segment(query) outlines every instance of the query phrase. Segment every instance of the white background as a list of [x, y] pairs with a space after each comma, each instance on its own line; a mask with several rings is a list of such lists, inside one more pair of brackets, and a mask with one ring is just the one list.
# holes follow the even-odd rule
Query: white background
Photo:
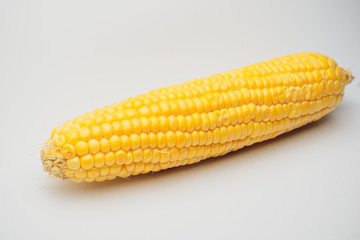
[[316, 51], [333, 57], [341, 66], [351, 68], [355, 76], [360, 76], [359, 58], [360, 54], [360, 4], [356, 1], [223, 1], [23, 1], [1, 0], [0, 5], [0, 172], [0, 239], [254, 239], [360, 239], [360, 126], [360, 86], [358, 78], [347, 87], [343, 102], [332, 114], [317, 122], [273, 140], [247, 148], [220, 158], [211, 159], [198, 164], [124, 180], [116, 180], [103, 183], [79, 184], [53, 179], [43, 172], [39, 156], [40, 147], [55, 126], [86, 112], [156, 88], [221, 72], [283, 55], [305, 51]]

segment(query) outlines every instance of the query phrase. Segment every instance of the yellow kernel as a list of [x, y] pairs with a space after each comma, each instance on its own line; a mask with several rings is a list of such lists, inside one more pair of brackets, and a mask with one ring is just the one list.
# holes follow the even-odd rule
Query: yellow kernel
[[[150, 106], [150, 107], [152, 114], [152, 115], [157, 116], [161, 114], [161, 111], [158, 105], [154, 104]], [[155, 98], [151, 99], [155, 102], [157, 102], [154, 100], [156, 100]]]
[[125, 151], [129, 151], [130, 149], [130, 138], [128, 136], [124, 135], [123, 134], [120, 138], [120, 142], [121, 142], [120, 144], [122, 149]]
[[[283, 118], [284, 116], [284, 109], [286, 109], [282, 106], [284, 105], [278, 104], [275, 106], [276, 110], [277, 120], [279, 120]], [[285, 104], [284, 106], [286, 106]]]
[[134, 171], [135, 167], [135, 163], [133, 163], [125, 165], [126, 170], [129, 172], [130, 172]]
[[135, 167], [132, 173], [132, 175], [137, 175], [143, 171], [145, 167], [145, 164], [142, 162], [137, 162], [135, 165]]
[[179, 106], [180, 114], [187, 116], [185, 115], [189, 114], [188, 107], [186, 103], [183, 99], [179, 99], [177, 103], [178, 103]]
[[98, 177], [94, 179], [96, 180], [94, 181], [101, 182], [102, 182], [106, 180], [106, 177]]
[[125, 113], [128, 119], [134, 118], [137, 117], [137, 111], [134, 109], [127, 109], [126, 108]]
[[148, 149], [147, 149], [143, 151], [143, 155], [142, 160], [144, 163], [147, 163], [151, 161], [152, 160], [152, 156], [153, 154], [152, 150]]
[[220, 128], [220, 143], [223, 143], [227, 141], [228, 139], [228, 130], [227, 128], [223, 126], [223, 127]]
[[126, 159], [125, 164], [129, 164], [133, 163], [133, 156], [131, 152], [128, 152], [126, 155]]
[[235, 125], [234, 127], [235, 131], [235, 139], [240, 139], [241, 135], [241, 125], [237, 124], [239, 125]]
[[186, 99], [185, 100], [185, 101], [187, 105], [188, 109], [188, 113], [191, 114], [195, 113], [196, 111], [196, 105], [194, 101], [191, 100], [193, 99], [188, 98]]
[[121, 168], [120, 172], [116, 175], [122, 178], [126, 178], [130, 176], [131, 174], [131, 172], [128, 172], [126, 168]]
[[121, 166], [117, 165], [112, 165], [114, 166], [109, 167], [109, 171], [110, 175], [115, 175], [119, 173], [121, 169]]
[[83, 181], [84, 180], [76, 177], [71, 177], [70, 179], [75, 182], [79, 183]]
[[85, 141], [89, 141], [91, 138], [91, 133], [90, 129], [86, 127], [81, 127], [83, 128], [80, 128], [78, 133], [79, 135], [80, 140]]
[[170, 106], [168, 102], [167, 101], [163, 101], [159, 103], [159, 107], [162, 114], [162, 115], [169, 116], [171, 112]]
[[80, 167], [80, 161], [79, 157], [73, 157], [75, 158], [68, 159], [66, 163], [67, 163], [67, 167], [72, 170], [78, 170]]
[[141, 133], [139, 137], [140, 139], [140, 145], [142, 149], [146, 149], [149, 145], [149, 139], [148, 134], [142, 133]]
[[175, 136], [176, 134], [176, 141], [175, 139], [176, 147], [180, 149], [180, 148], [184, 147], [185, 143], [185, 137], [184, 133], [180, 131], [176, 131]]
[[192, 117], [194, 121], [194, 129], [196, 130], [200, 130], [202, 126], [202, 119], [200, 114], [198, 113], [194, 113], [192, 116]]
[[103, 176], [107, 176], [109, 173], [109, 167], [102, 167], [98, 170], [100, 170], [100, 175]]
[[168, 131], [168, 133], [167, 131], [165, 135], [166, 137], [166, 143], [167, 147], [171, 148], [175, 146], [176, 140], [176, 136], [174, 132], [170, 131]]
[[100, 143], [99, 141], [95, 139], [91, 139], [88, 143], [89, 148], [89, 152], [93, 154], [94, 154], [100, 151], [101, 147], [100, 149]]
[[193, 131], [191, 134], [191, 145], [194, 146], [198, 145], [199, 143], [200, 135], [199, 137], [199, 132], [197, 131]]
[[247, 125], [247, 132], [248, 136], [252, 134], [254, 126], [254, 122], [249, 122]]
[[200, 129], [204, 131], [207, 131], [210, 127], [210, 119], [208, 115], [209, 114], [203, 113], [201, 115], [201, 127]]
[[131, 119], [132, 129], [133, 129], [133, 133], [140, 134], [141, 132], [141, 123], [139, 119], [135, 118], [133, 119]]
[[182, 148], [184, 149], [180, 149], [179, 154], [179, 160], [183, 160], [187, 158], [188, 152], [186, 148]]
[[235, 130], [234, 126], [231, 126], [231, 125], [227, 127], [228, 131], [228, 141], [233, 141], [235, 138]]
[[56, 136], [55, 142], [55, 146], [59, 147], [63, 147], [66, 143], [66, 138], [64, 136], [60, 135], [57, 137]]
[[116, 177], [116, 175], [110, 175], [106, 177], [106, 180], [114, 180]]
[[147, 106], [142, 106], [138, 111], [139, 116], [147, 117], [151, 115], [151, 111], [149, 107]]
[[113, 133], [117, 135], [121, 135], [122, 134], [122, 130], [120, 122], [116, 121], [114, 122], [112, 122]]
[[120, 150], [115, 153], [116, 164], [121, 165], [125, 163], [126, 159], [126, 152], [122, 150]]
[[254, 124], [253, 130], [250, 136], [251, 138], [255, 138], [259, 136], [261, 131], [261, 124], [256, 122]]
[[101, 152], [105, 153], [110, 151], [111, 147], [110, 146], [109, 140], [105, 138], [102, 138], [100, 141], [100, 148]]
[[181, 114], [180, 113], [179, 107], [176, 101], [169, 101], [168, 104], [169, 102], [169, 106], [171, 110], [171, 113], [175, 115]]
[[158, 150], [154, 150], [152, 153], [152, 155], [151, 162], [154, 163], [158, 163], [160, 159], [160, 151]]
[[251, 98], [249, 90], [246, 88], [242, 88], [241, 87], [240, 92], [242, 95], [244, 99], [244, 104], [246, 104], [250, 103], [250, 100]]
[[98, 140], [100, 140], [102, 137], [102, 132], [101, 128], [97, 125], [91, 127], [91, 132], [92, 138], [94, 138]]
[[88, 155], [83, 156], [80, 158], [81, 166], [84, 170], [87, 170], [92, 168], [94, 164], [94, 162], [93, 155], [89, 154], [86, 154]]
[[114, 135], [110, 137], [109, 141], [110, 147], [112, 151], [116, 151], [120, 149], [121, 145], [121, 140], [119, 136], [115, 135]]
[[79, 178], [80, 179], [84, 179], [87, 175], [86, 171], [82, 169], [80, 169], [75, 172], [75, 177]]
[[133, 161], [135, 162], [139, 162], [143, 160], [143, 151], [142, 149], [138, 149], [134, 151], [133, 152]]
[[251, 119], [251, 110], [249, 106], [247, 105], [243, 105], [245, 106], [242, 106], [243, 117], [243, 121], [244, 123], [248, 123]]
[[105, 165], [110, 166], [114, 165], [114, 164], [116, 160], [114, 152], [109, 152], [105, 154]]
[[107, 123], [105, 123], [101, 124], [101, 125], [103, 136], [103, 137], [108, 138], [113, 135], [113, 130], [111, 124]]
[[171, 116], [168, 117], [169, 125], [169, 129], [173, 131], [176, 131], [177, 129], [177, 121], [176, 116], [171, 115]]
[[94, 166], [98, 168], [99, 168], [103, 166], [104, 166], [105, 158], [105, 157], [104, 153], [100, 152], [94, 155]]
[[88, 152], [88, 146], [87, 142], [82, 141], [78, 141], [75, 145], [75, 148], [77, 155], [81, 156], [87, 154]]
[[157, 147], [160, 149], [165, 147], [166, 145], [166, 137], [164, 133], [160, 132], [158, 133], [157, 134]]
[[[213, 96], [212, 95], [208, 95], [208, 97], [203, 96], [201, 97], [200, 98], [201, 102], [203, 103], [204, 111], [205, 112], [210, 112], [212, 110], [212, 106], [208, 98], [209, 96]], [[216, 109], [215, 107], [214, 110]]]
[[123, 134], [128, 135], [130, 135], [132, 132], [132, 125], [130, 121], [126, 119], [122, 121], [121, 124], [122, 129], [123, 133]]
[[62, 129], [59, 125], [58, 127], [54, 128], [51, 134], [52, 138], [54, 135], [59, 135]]
[[150, 127], [152, 132], [155, 133], [159, 131], [160, 129], [160, 123], [158, 118], [154, 116], [151, 116], [150, 119]]
[[139, 119], [140, 121], [142, 131], [147, 133], [148, 132], [150, 131], [151, 127], [149, 118], [143, 117], [142, 117]]
[[186, 116], [186, 131], [191, 132], [194, 130], [195, 126], [195, 124], [194, 120], [192, 116]]
[[334, 85], [334, 81], [331, 81], [331, 80], [327, 82], [327, 93], [328, 95], [332, 95], [334, 92], [335, 86]]
[[186, 131], [187, 126], [186, 125], [186, 121], [187, 121], [185, 117], [181, 115], [177, 116], [177, 122], [178, 130], [181, 131]]
[[137, 149], [140, 147], [140, 136], [136, 134], [131, 134], [129, 140], [130, 138], [130, 145], [132, 150]]
[[75, 147], [73, 145], [69, 144], [65, 144], [62, 150], [62, 154], [63, 154], [66, 159], [67, 157], [67, 159], [72, 157], [75, 156]]
[[114, 113], [115, 119], [116, 119], [121, 122], [122, 120], [126, 119], [126, 115], [124, 111], [121, 111], [124, 109], [118, 109], [118, 111]]
[[155, 148], [157, 145], [157, 135], [153, 133], [149, 133], [149, 147], [151, 148]]
[[263, 120], [263, 111], [262, 107], [258, 106], [257, 109], [256, 115], [254, 121], [259, 122]]
[[98, 177], [100, 173], [99, 174], [99, 170], [95, 169], [90, 169], [92, 170], [88, 170], [87, 173], [87, 177], [90, 178], [94, 179]]
[[196, 155], [196, 147], [190, 147], [188, 150], [188, 154], [187, 158], [190, 159], [194, 158]]
[[170, 150], [170, 161], [177, 161], [179, 157], [179, 150], [175, 148], [174, 148]]
[[144, 167], [144, 170], [140, 173], [144, 174], [150, 172], [153, 168], [154, 164], [152, 163], [146, 163]]
[[220, 128], [216, 128], [215, 130], [214, 128], [213, 135], [213, 143], [218, 143], [220, 141], [221, 135]]
[[206, 132], [202, 131], [197, 132], [199, 133], [199, 141], [198, 145], [204, 145], [206, 142]]

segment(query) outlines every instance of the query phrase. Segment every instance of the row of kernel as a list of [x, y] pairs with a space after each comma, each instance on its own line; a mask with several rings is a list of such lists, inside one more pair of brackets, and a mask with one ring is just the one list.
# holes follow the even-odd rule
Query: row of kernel
[[[252, 101], [255, 103], [259, 102], [260, 105], [263, 100], [267, 104], [271, 104], [273, 99], [276, 101], [277, 97], [282, 95], [283, 91], [287, 88], [277, 87], [276, 88], [254, 89], [243, 88], [236, 91], [209, 94], [200, 98], [196, 97], [193, 99], [180, 99], [180, 101], [165, 101], [149, 106], [143, 106], [140, 102], [136, 106], [130, 105], [127, 107], [137, 107], [140, 109], [126, 109], [122, 106], [119, 106], [117, 111], [110, 107], [106, 109], [99, 109], [90, 114], [86, 119], [86, 115], [78, 117], [74, 122], [80, 122], [84, 125], [98, 124], [107, 121], [128, 119], [141, 116], [159, 115], [161, 114], [165, 115], [190, 114], [194, 112], [198, 112], [209, 111], [221, 108], [224, 106], [235, 106], [248, 103]], [[323, 95], [337, 94], [343, 90], [345, 82], [339, 81], [330, 81], [332, 80], [303, 86], [303, 83], [299, 84], [303, 87], [298, 89], [300, 97], [310, 95], [309, 98], [317, 92], [322, 91]], [[277, 77], [280, 83], [286, 81]], [[204, 108], [211, 106], [211, 108], [205, 109]], [[215, 95], [215, 102], [213, 99]]]
[[[261, 89], [273, 87], [290, 86], [294, 86], [300, 87], [306, 84], [312, 84], [319, 83], [322, 81], [328, 81], [330, 80], [343, 82], [342, 77], [343, 75], [340, 69], [329, 68], [328, 70], [317, 70], [310, 72], [288, 73], [277, 74], [258, 77], [232, 79], [231, 84], [232, 88], [227, 88], [223, 87], [221, 90], [223, 91], [232, 89], [233, 90], [243, 88], [254, 89]], [[226, 84], [222, 83], [222, 86], [226, 86]], [[220, 88], [215, 89], [220, 91]]]
[[[69, 168], [74, 170], [80, 168], [80, 166], [84, 169], [90, 169], [93, 167], [111, 166], [116, 163], [120, 165], [135, 162], [151, 162], [155, 163], [159, 161], [163, 162], [171, 159], [175, 159], [182, 154], [183, 149], [179, 150], [175, 148], [169, 150], [157, 150], [145, 149], [147, 150], [138, 149], [132, 152], [127, 152], [120, 150], [115, 153], [113, 152], [105, 153], [98, 153], [94, 155], [88, 154], [80, 158], [76, 157], [69, 159], [67, 163]], [[234, 127], [230, 126], [229, 128], [222, 127], [218, 134], [214, 130], [214, 135], [217, 139], [205, 146], [212, 144], [230, 142], [236, 139], [243, 139], [248, 136], [252, 138], [268, 134], [278, 131], [278, 129], [287, 129], [303, 118], [299, 117], [295, 119], [287, 119], [271, 123], [253, 123], [241, 126], [237, 125]], [[199, 142], [199, 136], [194, 138], [196, 139], [197, 147], [205, 145], [205, 141]], [[241, 137], [241, 131], [246, 129], [247, 133]], [[185, 147], [186, 148], [191, 145], [186, 146], [181, 144], [181, 148]], [[305, 115], [306, 119], [312, 115]], [[205, 132], [203, 137], [207, 136]]]
[[[238, 76], [241, 78], [229, 79], [230, 77], [222, 79], [229, 74], [225, 74], [223, 77], [220, 73], [207, 79], [201, 81], [196, 79], [197, 85], [191, 84], [193, 81], [188, 82], [188, 84], [184, 84], [176, 85], [161, 89], [161, 91], [155, 90], [147, 94], [141, 95], [134, 98], [128, 101], [124, 101], [130, 108], [134, 105], [126, 103], [133, 101], [135, 106], [142, 106], [141, 102], [137, 101], [139, 99], [147, 99], [143, 96], [147, 96], [148, 104], [151, 102], [159, 102], [163, 100], [167, 100], [183, 98], [190, 98], [195, 96], [199, 96], [203, 94], [212, 90], [228, 90], [233, 88], [235, 83], [236, 86], [252, 88], [253, 87], [263, 88], [261, 87], [267, 87], [269, 80], [265, 79], [259, 80], [255, 75], [255, 82], [253, 78], [246, 81], [243, 79], [248, 75], [242, 74], [245, 76]], [[295, 74], [287, 75], [285, 76], [292, 76], [283, 78], [282, 81], [276, 81], [280, 86], [289, 84], [288, 78], [292, 79], [294, 76], [297, 80], [296, 81], [300, 87], [304, 81], [309, 81], [309, 83], [313, 83], [317, 81], [320, 77], [327, 79], [335, 79], [342, 80], [341, 75], [341, 69], [333, 67], [326, 70], [319, 71], [315, 69], [314, 71], [310, 72], [300, 72], [302, 79], [298, 79], [300, 75]], [[212, 89], [209, 89], [208, 83], [209, 81], [215, 83], [212, 85]], [[237, 81], [242, 81], [240, 85], [237, 85]], [[277, 74], [275, 75], [271, 75], [272, 77], [280, 75]], [[242, 72], [247, 71], [243, 69]], [[235, 70], [236, 72], [240, 70]], [[198, 87], [200, 91], [197, 90]], [[251, 74], [248, 76], [252, 76]], [[203, 88], [203, 86], [207, 86]]]
[[123, 106], [126, 108], [136, 108], [153, 103], [157, 103], [163, 101], [176, 100], [188, 98], [199, 97], [206, 93], [209, 93], [215, 91], [227, 91], [242, 88], [256, 89], [257, 88], [266, 88], [278, 86], [302, 86], [304, 83], [311, 84], [325, 80], [342, 80], [341, 76], [342, 76], [340, 69], [329, 68], [328, 70], [320, 70], [322, 71], [315, 70], [311, 72], [302, 72], [294, 74], [290, 73], [284, 74], [277, 74], [259, 78], [260, 77], [254, 77], [249, 79], [239, 78], [224, 80], [219, 80], [215, 78], [211, 78], [207, 81], [204, 81], [203, 86], [198, 86], [191, 88], [185, 85], [180, 85], [180, 87], [174, 88], [170, 88], [166, 92], [166, 87], [162, 93], [157, 90], [155, 90], [147, 94], [141, 95], [123, 102]]
[[[103, 149], [106, 149], [113, 145], [116, 149], [116, 143], [120, 141], [116, 135], [120, 136], [121, 134], [131, 135], [133, 131], [138, 134], [142, 132], [147, 133], [151, 131], [155, 133], [160, 131], [165, 132], [169, 130], [176, 131], [176, 130], [185, 131], [201, 130], [206, 131], [209, 129], [213, 129], [217, 126], [222, 126], [233, 125], [239, 122], [246, 123], [254, 119], [257, 121], [271, 121], [288, 116], [290, 110], [290, 117], [296, 116], [297, 111], [292, 111], [299, 108], [300, 103], [294, 103], [290, 102], [289, 104], [280, 104], [268, 106], [264, 105], [260, 106], [255, 106], [254, 104], [244, 105], [240, 107], [218, 110], [207, 114], [203, 113], [202, 114], [196, 113], [191, 116], [172, 116], [168, 117], [160, 116], [159, 118], [155, 117], [126, 120], [122, 122], [104, 123], [99, 126], [95, 125], [90, 128], [86, 127], [82, 127], [78, 130], [67, 127], [62, 128], [62, 133], [66, 139], [58, 138], [59, 146], [63, 146], [66, 142], [75, 143], [79, 141], [88, 141], [91, 139], [101, 140], [103, 141]], [[308, 111], [305, 109], [314, 109], [314, 106], [319, 105], [319, 100], [315, 101], [306, 101], [301, 103], [305, 115]], [[329, 102], [333, 103], [338, 95], [332, 95], [327, 97], [323, 97], [322, 101], [325, 105]], [[127, 142], [128, 137], [124, 136], [123, 141]], [[102, 138], [109, 138], [110, 143]]]
[[[90, 128], [84, 127], [76, 131], [65, 132], [66, 140], [63, 140], [63, 144], [67, 141], [72, 143], [92, 141], [89, 147], [91, 151], [96, 152], [96, 148], [104, 152], [119, 149], [122, 145], [124, 149], [130, 149], [138, 148], [141, 142], [151, 142], [148, 144], [153, 145], [168, 138], [165, 133], [169, 131], [176, 131], [176, 130], [192, 132], [195, 130], [200, 130], [204, 131], [211, 130], [221, 126], [235, 125], [238, 123], [246, 123], [252, 120], [257, 122], [264, 121], [272, 121], [281, 119], [287, 117], [293, 118], [303, 114], [311, 113], [318, 110], [323, 105], [334, 105], [336, 100], [336, 96], [332, 95], [316, 101], [305, 101], [301, 103], [277, 104], [269, 107], [265, 105], [261, 106], [256, 106], [252, 104], [234, 108], [225, 109], [211, 113], [195, 114], [186, 117], [180, 116], [176, 117], [172, 116], [168, 118], [161, 116], [160, 118], [152, 117], [149, 119], [139, 119], [145, 122], [147, 127], [139, 126], [138, 123], [134, 129], [131, 121], [126, 121], [126, 129], [122, 128], [120, 123], [116, 122], [111, 123], [105, 123], [100, 126], [94, 126]], [[87, 152], [85, 144], [79, 143], [82, 149], [78, 152]], [[151, 131], [154, 133], [145, 134]], [[136, 134], [131, 133], [135, 130]]]
[[[179, 131], [170, 131], [146, 134], [146, 133], [126, 135], [112, 135], [109, 139], [105, 138], [98, 140], [89, 136], [82, 136], [82, 130], [87, 130], [85, 128], [78, 132], [81, 137], [81, 141], [78, 141], [74, 146], [70, 144], [66, 144], [63, 149], [65, 157], [69, 158], [75, 155], [75, 153], [80, 156], [90, 153], [116, 151], [120, 149], [127, 151], [131, 149], [144, 148], [160, 148], [177, 146], [179, 148], [188, 145], [206, 144], [210, 144], [214, 141], [222, 141], [221, 136], [227, 139], [227, 136], [221, 132], [229, 132], [238, 135], [244, 132], [241, 128], [244, 129], [243, 125], [237, 125], [238, 122], [242, 122], [243, 118], [239, 119], [237, 116], [239, 112], [223, 110], [214, 115], [220, 124], [210, 124], [209, 120], [205, 129], [214, 131], [204, 131], [200, 130], [204, 123], [195, 129], [193, 124], [191, 125], [191, 129], [182, 129]], [[255, 117], [255, 121], [270, 120], [275, 120], [275, 117], [282, 118], [287, 116], [294, 117], [300, 115], [301, 105], [299, 104], [289, 104], [289, 106], [285, 105], [278, 105], [270, 107], [259, 108], [254, 110], [254, 116], [249, 110], [245, 116], [246, 123]], [[184, 132], [184, 130], [189, 130], [189, 132]]]
[[223, 73], [220, 77], [224, 77], [227, 75], [232, 75], [230, 74], [236, 71], [237, 75], [231, 77], [241, 77], [239, 78], [250, 77], [263, 76], [285, 72], [304, 72], [309, 71], [326, 69], [330, 67], [336, 67], [336, 62], [334, 65], [334, 61], [330, 61], [330, 60], [323, 57], [315, 58], [317, 59], [311, 58], [306, 57], [308, 56], [301, 56], [291, 59], [281, 58], [271, 60], [267, 62], [256, 63], [243, 68], [237, 69]]
[[207, 94], [199, 98], [180, 99], [176, 101], [164, 101], [147, 106], [143, 106], [138, 109], [134, 109], [120, 110], [113, 113], [108, 113], [101, 116], [94, 116], [94, 124], [98, 124], [103, 122], [130, 120], [133, 118], [155, 116], [186, 115], [196, 113], [208, 112], [223, 108], [234, 107], [245, 104], [253, 103], [259, 105], [263, 104], [268, 105], [279, 103], [284, 103], [306, 100], [312, 100], [320, 98], [327, 95], [338, 94], [343, 91], [344, 83], [339, 81], [321, 81], [323, 82], [312, 84], [307, 84], [300, 87], [280, 87], [260, 89], [254, 89], [242, 88], [238, 90], [220, 93], [215, 93]]

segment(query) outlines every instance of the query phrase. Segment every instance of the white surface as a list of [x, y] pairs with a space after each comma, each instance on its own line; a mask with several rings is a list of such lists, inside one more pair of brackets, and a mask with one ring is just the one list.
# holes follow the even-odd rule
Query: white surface
[[347, 87], [343, 103], [325, 119], [276, 139], [215, 159], [198, 164], [125, 180], [88, 184], [76, 184], [49, 178], [42, 170], [38, 151], [54, 127], [83, 113], [159, 87], [236, 68], [282, 55], [304, 51], [317, 51], [331, 56], [342, 66], [351, 68], [355, 76], [360, 76], [359, 58], [360, 54], [359, 16], [360, 4], [356, 1], [282, 1], [273, 2], [208, 1], [14, 1], [0, 1], [0, 133], [1, 156], [0, 161], [0, 239], [250, 239], [360, 239], [360, 162], [359, 153], [360, 91], [359, 78]]

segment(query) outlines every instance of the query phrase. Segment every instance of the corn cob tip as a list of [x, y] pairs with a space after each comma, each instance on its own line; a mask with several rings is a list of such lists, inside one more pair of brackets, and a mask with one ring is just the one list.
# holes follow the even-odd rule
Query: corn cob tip
[[352, 74], [351, 70], [349, 68], [347, 69], [342, 68], [340, 69], [344, 72], [346, 80], [346, 82], [345, 80], [346, 84], [350, 84], [353, 80], [355, 78]]
[[41, 151], [41, 161], [43, 165], [43, 168], [45, 172], [49, 172], [49, 175], [64, 179], [68, 178], [64, 175], [64, 170], [66, 167], [66, 160], [62, 152], [61, 148], [55, 146], [54, 142], [49, 139], [44, 145]]

